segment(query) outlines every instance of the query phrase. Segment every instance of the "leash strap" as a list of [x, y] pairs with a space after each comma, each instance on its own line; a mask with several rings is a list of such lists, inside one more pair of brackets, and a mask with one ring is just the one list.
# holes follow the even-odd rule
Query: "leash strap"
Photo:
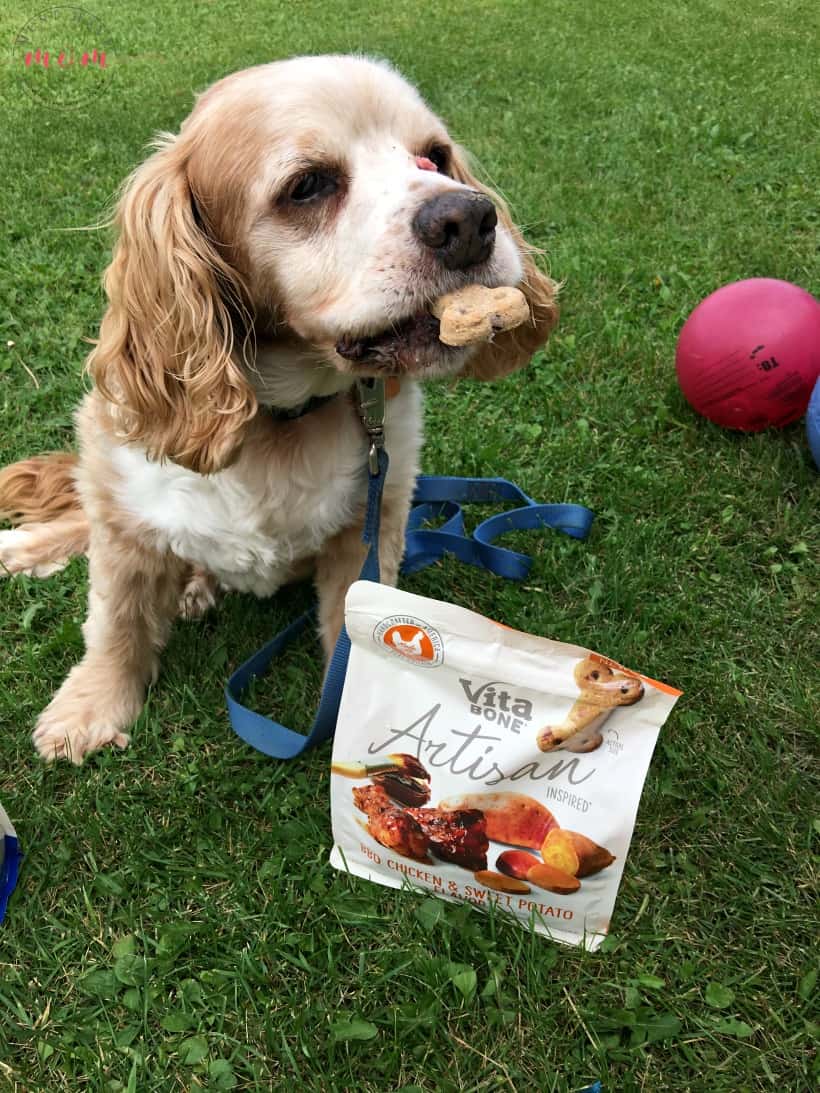
[[[463, 561], [509, 579], [520, 580], [527, 576], [533, 562], [529, 556], [495, 545], [493, 540], [507, 531], [551, 527], [577, 539], [585, 540], [595, 516], [590, 509], [575, 504], [538, 504], [505, 478], [481, 479], [423, 475], [418, 478], [407, 530], [403, 573], [415, 573], [450, 553]], [[230, 678], [225, 693], [231, 724], [238, 735], [252, 747], [274, 758], [289, 759], [330, 738], [334, 733], [351, 644], [344, 624], [328, 668], [317, 714], [306, 736], [244, 706], [240, 699], [252, 680], [264, 674], [274, 659], [315, 617], [315, 607], [298, 618], [237, 669]], [[381, 499], [389, 461], [384, 448], [375, 443], [371, 448], [369, 485], [363, 541], [370, 547], [359, 579], [379, 582], [378, 542]], [[462, 503], [519, 502], [519, 507], [481, 521], [470, 537], [465, 534]], [[433, 520], [444, 521], [435, 530], [421, 526]]]
[[[494, 539], [509, 531], [551, 527], [581, 541], [587, 537], [595, 515], [588, 508], [573, 504], [539, 504], [527, 496], [518, 486], [502, 478], [487, 479], [421, 475], [418, 479], [406, 537], [406, 550], [401, 572], [413, 573], [435, 562], [446, 553], [452, 553], [465, 562], [487, 570], [506, 579], [523, 580], [532, 567], [532, 559], [527, 555], [494, 545]], [[491, 517], [481, 522], [469, 537], [465, 533], [462, 503], [486, 503], [515, 500], [522, 506]], [[423, 523], [443, 518], [444, 522], [435, 529], [422, 529]]]
[[[315, 619], [316, 610], [314, 606], [273, 638], [231, 675], [225, 693], [229, 716], [234, 730], [248, 744], [273, 758], [290, 759], [330, 738], [334, 732], [350, 649], [350, 641], [343, 623], [326, 675], [317, 713], [309, 733], [304, 735], [244, 706], [239, 699], [253, 679], [265, 674], [272, 660]], [[383, 447], [377, 449], [377, 473], [369, 475], [368, 494], [363, 539], [369, 548], [359, 579], [379, 582], [379, 521], [383, 488], [388, 466], [388, 456]]]

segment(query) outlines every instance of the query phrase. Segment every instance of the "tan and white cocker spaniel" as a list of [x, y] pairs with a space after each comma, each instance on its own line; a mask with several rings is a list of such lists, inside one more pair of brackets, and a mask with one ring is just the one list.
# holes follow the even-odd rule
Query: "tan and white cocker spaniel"
[[[115, 218], [119, 236], [104, 281], [109, 303], [87, 365], [95, 385], [77, 410], [78, 455], [48, 455], [19, 462], [0, 472], [0, 511], [19, 526], [0, 532], [0, 574], [50, 575], [87, 550], [90, 569], [89, 609], [83, 629], [86, 651], [38, 720], [33, 740], [43, 758], [67, 757], [76, 763], [103, 745], [126, 746], [175, 616], [197, 614], [212, 604], [217, 587], [270, 596], [285, 582], [313, 574], [318, 591], [320, 632], [326, 654], [331, 653], [343, 619], [343, 597], [364, 561], [361, 533], [367, 476], [367, 442], [351, 396], [359, 376], [400, 377], [399, 391], [387, 404], [385, 435], [391, 463], [383, 497], [381, 579], [395, 584], [421, 446], [421, 380], [458, 374], [491, 380], [524, 365], [555, 323], [554, 284], [538, 268], [502, 202], [471, 175], [464, 154], [415, 90], [387, 64], [353, 56], [316, 56], [266, 64], [227, 76], [201, 94], [178, 135], [163, 134], [123, 187]], [[468, 284], [520, 286], [530, 305], [531, 321], [478, 347], [450, 348], [441, 343], [429, 305], [444, 294]]]

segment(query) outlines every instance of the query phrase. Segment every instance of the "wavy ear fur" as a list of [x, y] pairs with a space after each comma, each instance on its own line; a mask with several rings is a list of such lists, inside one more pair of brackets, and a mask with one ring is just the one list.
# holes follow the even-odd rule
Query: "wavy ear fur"
[[467, 166], [467, 156], [463, 149], [456, 149], [452, 162], [452, 175], [459, 181], [489, 196], [495, 204], [500, 221], [511, 235], [520, 251], [524, 267], [523, 279], [517, 287], [524, 293], [530, 306], [531, 320], [514, 330], [501, 334], [481, 348], [461, 374], [482, 380], [493, 380], [504, 376], [524, 366], [536, 350], [545, 344], [558, 319], [559, 310], [556, 301], [558, 285], [539, 269], [535, 261], [536, 250], [526, 243], [518, 228], [513, 223], [506, 203], [499, 195], [478, 181]]
[[257, 410], [256, 398], [236, 361], [232, 315], [243, 311], [244, 290], [238, 273], [225, 262], [199, 222], [186, 171], [186, 160], [176, 138], [166, 134], [159, 138], [156, 151], [126, 181], [114, 220], [120, 234], [103, 283], [110, 302], [101, 324], [99, 339], [87, 362], [99, 392], [115, 406], [118, 432], [124, 439], [144, 445], [151, 459], [167, 458], [198, 472], [209, 474], [227, 465], [238, 451], [245, 425]]

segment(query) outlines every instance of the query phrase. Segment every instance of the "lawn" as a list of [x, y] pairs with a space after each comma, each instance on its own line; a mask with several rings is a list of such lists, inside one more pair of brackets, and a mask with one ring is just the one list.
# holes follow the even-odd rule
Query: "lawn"
[[[109, 75], [96, 94], [68, 111], [28, 94], [14, 40], [33, 4], [8, 0], [0, 17], [2, 36], [0, 158], [0, 465], [35, 451], [69, 446], [86, 342], [97, 331], [110, 238], [105, 231], [66, 231], [94, 224], [155, 130], [177, 128], [198, 90], [230, 70], [299, 52], [362, 51], [391, 58], [474, 152], [564, 286], [561, 327], [544, 354], [500, 386], [442, 385], [428, 388], [426, 471], [510, 477], [539, 500], [581, 502], [598, 513], [586, 544], [546, 532], [515, 539], [536, 557], [530, 580], [518, 586], [450, 562], [403, 581], [409, 590], [449, 599], [522, 629], [591, 647], [686, 692], [660, 735], [608, 941], [596, 955], [559, 947], [494, 916], [349, 879], [329, 868], [328, 748], [286, 765], [251, 752], [230, 733], [221, 695], [227, 672], [309, 600], [309, 590], [289, 590], [269, 604], [232, 596], [203, 622], [177, 626], [129, 751], [97, 755], [82, 768], [42, 766], [28, 740], [37, 713], [81, 651], [87, 566], [80, 559], [49, 581], [0, 581], [0, 794], [26, 850], [21, 881], [0, 931], [0, 1089], [28, 1091], [215, 1089], [573, 1091], [600, 1077], [606, 1093], [815, 1089], [817, 941], [818, 481], [800, 425], [760, 435], [732, 435], [694, 416], [677, 389], [672, 365], [677, 331], [694, 304], [723, 282], [773, 275], [818, 291], [818, 15], [809, 0], [692, 0], [650, 6], [636, 0], [322, 3], [317, 0], [83, 4], [105, 23]], [[319, 691], [317, 646], [307, 638], [257, 694], [257, 704], [304, 729]]]

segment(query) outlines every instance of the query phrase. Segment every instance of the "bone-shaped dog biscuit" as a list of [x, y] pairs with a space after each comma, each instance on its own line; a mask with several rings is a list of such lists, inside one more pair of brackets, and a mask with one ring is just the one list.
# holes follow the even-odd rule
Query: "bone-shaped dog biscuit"
[[538, 734], [536, 741], [540, 751], [547, 752], [565, 744], [572, 751], [594, 751], [602, 742], [601, 726], [615, 707], [631, 705], [641, 700], [644, 694], [644, 686], [638, 678], [630, 673], [614, 670], [600, 657], [591, 654], [574, 666], [574, 679], [581, 693], [561, 723], [544, 727]]
[[511, 287], [500, 287], [492, 289], [479, 285], [471, 285], [442, 297], [433, 305], [432, 312], [440, 321], [439, 340], [448, 346], [459, 347], [489, 340], [495, 333], [512, 329], [520, 325], [531, 316], [526, 298], [519, 289]]

